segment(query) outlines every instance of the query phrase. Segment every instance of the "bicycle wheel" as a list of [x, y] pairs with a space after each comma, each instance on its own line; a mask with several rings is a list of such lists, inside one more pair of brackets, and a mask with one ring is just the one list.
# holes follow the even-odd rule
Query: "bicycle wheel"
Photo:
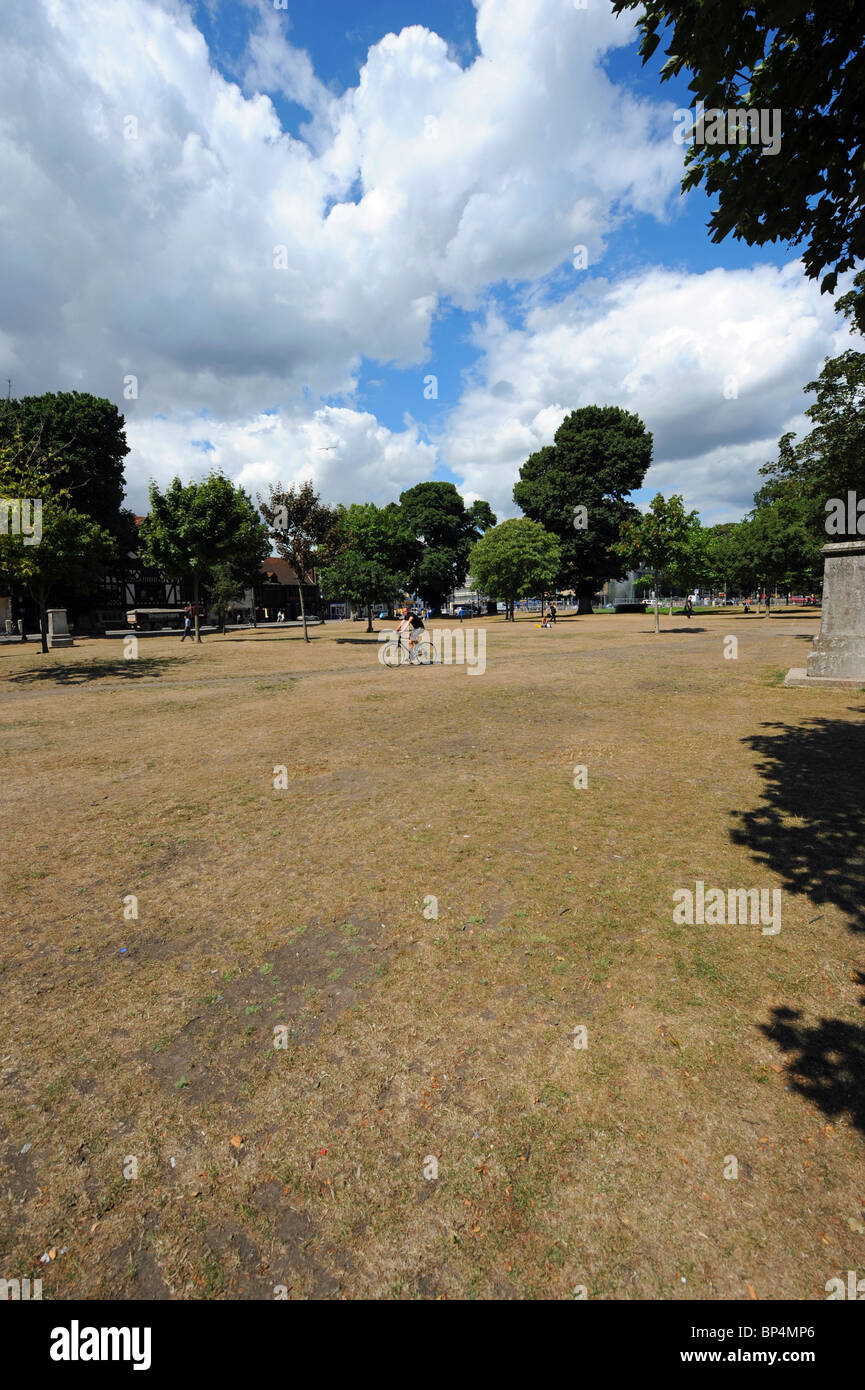
[[408, 659], [408, 655], [404, 648], [400, 645], [394, 645], [388, 642], [383, 648], [380, 654], [381, 663], [387, 667], [394, 668], [405, 663]]

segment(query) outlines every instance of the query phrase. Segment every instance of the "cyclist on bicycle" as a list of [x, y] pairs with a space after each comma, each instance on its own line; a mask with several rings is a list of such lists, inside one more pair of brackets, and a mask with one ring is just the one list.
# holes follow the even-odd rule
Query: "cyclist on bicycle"
[[425, 630], [422, 618], [417, 613], [413, 613], [402, 619], [396, 628], [398, 649], [402, 647], [403, 636], [407, 636], [407, 648], [410, 659], [417, 648], [420, 639], [417, 632]]
[[412, 613], [407, 620], [409, 650], [410, 654], [417, 646], [421, 639], [419, 633], [425, 631], [425, 627], [422, 617], [416, 613]]

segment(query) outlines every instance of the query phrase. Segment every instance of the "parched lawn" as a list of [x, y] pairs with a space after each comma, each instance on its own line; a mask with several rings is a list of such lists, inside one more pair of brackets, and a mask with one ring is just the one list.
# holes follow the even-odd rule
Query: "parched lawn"
[[[42, 1276], [45, 1298], [305, 1298], [570, 1298], [583, 1286], [590, 1298], [825, 1298], [825, 1281], [865, 1263], [865, 937], [865, 693], [785, 690], [782, 673], [804, 661], [817, 619], [716, 613], [683, 620], [604, 615], [562, 621], [551, 631], [489, 619], [484, 674], [457, 665], [386, 670], [361, 625], [328, 624], [305, 646], [298, 631], [233, 634], [193, 647], [174, 638], [142, 640], [138, 661], [123, 661], [121, 642], [88, 641], [44, 657], [33, 648], [0, 648], [2, 942], [0, 946], [0, 1277]], [[759, 925], [676, 925], [672, 893], [700, 881], [709, 887], [782, 889], [782, 931], [766, 936]], [[738, 637], [738, 658], [724, 658], [727, 636]]]

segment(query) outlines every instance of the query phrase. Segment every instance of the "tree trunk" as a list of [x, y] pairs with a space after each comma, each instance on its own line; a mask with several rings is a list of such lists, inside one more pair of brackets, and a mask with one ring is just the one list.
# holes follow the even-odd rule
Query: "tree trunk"
[[307, 622], [303, 591], [303, 582], [301, 577], [299, 584], [299, 594], [302, 620], [303, 624], [304, 638], [308, 644], [310, 640], [307, 627]]
[[371, 603], [367, 603], [367, 624], [366, 633], [373, 633], [374, 631], [372, 620], [372, 607]]
[[200, 580], [197, 572], [193, 576], [194, 594], [195, 641], [200, 644], [202, 640], [200, 635], [199, 612]]
[[659, 597], [657, 572], [653, 571], [654, 593], [655, 597], [654, 604], [654, 632], [659, 634]]
[[577, 596], [577, 615], [591, 615], [593, 611], [591, 599], [592, 595], [580, 591]]
[[47, 594], [44, 589], [40, 589], [39, 594], [40, 629], [41, 641], [41, 650], [43, 654], [47, 654], [49, 650], [48, 643], [47, 602]]

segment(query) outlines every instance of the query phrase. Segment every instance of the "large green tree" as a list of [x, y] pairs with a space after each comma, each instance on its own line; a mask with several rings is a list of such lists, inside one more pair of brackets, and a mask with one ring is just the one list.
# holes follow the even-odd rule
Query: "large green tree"
[[199, 606], [201, 586], [210, 580], [217, 565], [228, 566], [237, 577], [255, 573], [269, 550], [266, 532], [248, 495], [219, 472], [212, 472], [201, 481], [184, 484], [177, 476], [163, 493], [155, 483], [150, 484], [150, 511], [140, 530], [139, 553], [144, 562], [164, 571], [169, 577], [192, 581], [195, 603], [195, 641], [200, 642]]
[[[711, 110], [761, 109], [779, 112], [783, 125], [780, 147], [775, 154], [764, 153], [759, 144], [692, 144], [687, 156], [683, 190], [704, 183], [707, 194], [718, 199], [708, 224], [716, 243], [731, 233], [753, 246], [780, 239], [794, 245], [804, 244], [802, 259], [810, 278], [822, 276], [821, 289], [833, 292], [838, 275], [865, 257], [865, 102], [865, 9], [860, 0], [655, 0], [614, 0], [613, 11], [639, 10], [640, 52], [645, 63], [666, 40], [663, 81], [689, 73], [689, 90]], [[857, 309], [860, 325], [865, 328], [865, 300], [860, 292]]]
[[706, 530], [706, 567], [701, 581], [722, 592], [727, 596], [750, 593], [756, 582], [756, 577], [750, 554], [745, 543], [747, 523], [740, 521], [716, 524]]
[[786, 480], [798, 491], [804, 505], [811, 503], [814, 527], [825, 534], [826, 504], [830, 498], [845, 498], [849, 490], [865, 496], [865, 354], [851, 349], [832, 359], [827, 359], [818, 379], [807, 384], [804, 391], [816, 393], [816, 401], [804, 412], [813, 427], [797, 444], [792, 433], [781, 437], [777, 459], [762, 467], [761, 473], [773, 480]]
[[739, 529], [739, 537], [744, 563], [767, 596], [767, 614], [771, 594], [776, 587], [813, 589], [819, 582], [822, 571], [821, 545], [827, 537], [817, 533], [814, 523], [814, 509], [811, 500], [803, 494], [795, 479], [774, 479], [755, 494], [755, 507]]
[[[70, 490], [57, 487], [56, 457], [46, 462], [37, 443], [15, 435], [0, 442], [0, 498], [5, 501], [3, 523], [0, 527], [0, 570], [7, 578], [11, 589], [26, 589], [39, 608], [42, 652], [47, 652], [47, 603], [53, 591], [62, 586], [84, 592], [94, 587], [117, 551], [114, 536], [87, 514], [76, 509]], [[14, 530], [9, 518], [10, 507], [18, 510]], [[22, 526], [22, 506], [27, 514]]]
[[562, 558], [558, 587], [575, 589], [580, 613], [591, 612], [591, 596], [621, 568], [614, 552], [622, 524], [636, 510], [626, 497], [641, 484], [651, 461], [653, 438], [637, 415], [614, 406], [586, 406], [570, 413], [555, 432], [554, 443], [532, 454], [523, 465], [512, 495], [525, 514], [559, 539]]
[[637, 513], [623, 522], [620, 539], [615, 548], [622, 562], [628, 567], [649, 569], [653, 574], [655, 594], [654, 615], [654, 632], [659, 633], [659, 587], [661, 573], [667, 572], [675, 576], [691, 574], [698, 544], [699, 518], [695, 511], [686, 512], [682, 497], [676, 493], [666, 500], [659, 492], [652, 500], [646, 513]]
[[561, 549], [557, 540], [538, 523], [526, 518], [512, 518], [490, 529], [472, 548], [469, 559], [471, 573], [476, 588], [494, 598], [505, 601], [507, 617], [512, 620], [515, 599], [551, 592], [561, 565]]
[[301, 613], [305, 641], [310, 642], [304, 596], [304, 584], [309, 582], [316, 566], [326, 563], [337, 517], [336, 511], [321, 502], [312, 482], [308, 481], [285, 488], [281, 482], [271, 485], [267, 499], [258, 494], [259, 508], [278, 553], [291, 564], [298, 579]]
[[405, 521], [415, 538], [422, 543], [412, 568], [410, 585], [437, 609], [452, 591], [463, 583], [468, 573], [468, 558], [471, 548], [484, 532], [495, 525], [496, 518], [487, 502], [479, 499], [467, 507], [454, 484], [442, 481], [428, 481], [406, 490], [400, 495], [399, 502]]
[[381, 508], [371, 503], [340, 507], [330, 547], [332, 558], [322, 571], [320, 578], [323, 590], [330, 598], [345, 598], [364, 607], [367, 613], [367, 631], [372, 633], [372, 605], [374, 601], [392, 601], [407, 582], [420, 547], [407, 523], [400, 507], [393, 503]]
[[57, 493], [68, 492], [71, 504], [78, 512], [89, 515], [99, 525], [125, 543], [134, 532], [130, 528], [130, 514], [122, 510], [124, 491], [124, 460], [129, 451], [125, 436], [125, 421], [112, 401], [86, 393], [71, 391], [30, 396], [3, 402], [0, 408], [0, 442], [11, 442], [16, 435], [26, 444], [37, 444], [45, 475]]

